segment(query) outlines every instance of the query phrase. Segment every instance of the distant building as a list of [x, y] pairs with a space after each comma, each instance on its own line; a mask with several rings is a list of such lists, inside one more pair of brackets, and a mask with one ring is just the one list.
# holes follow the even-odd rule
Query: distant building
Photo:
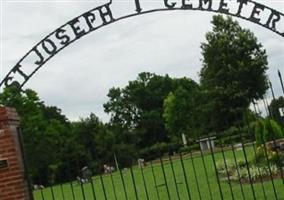
[[[202, 151], [205, 151], [211, 148], [212, 148], [213, 151], [215, 148], [215, 144], [214, 139], [216, 139], [216, 137], [207, 137], [209, 138], [204, 138], [196, 141], [199, 142], [200, 148]], [[211, 146], [210, 148], [210, 144], [211, 142]]]

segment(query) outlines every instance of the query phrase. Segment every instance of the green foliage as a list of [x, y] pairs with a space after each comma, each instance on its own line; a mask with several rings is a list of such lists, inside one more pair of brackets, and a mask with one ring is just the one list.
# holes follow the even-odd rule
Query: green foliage
[[[231, 181], [236, 181], [236, 182], [240, 181], [244, 183], [249, 183], [250, 179], [255, 182], [260, 181], [261, 178], [266, 178], [271, 176], [277, 175], [280, 173], [279, 169], [275, 163], [270, 163], [268, 168], [268, 165], [258, 165], [251, 162], [247, 163], [243, 160], [238, 160], [236, 164], [233, 160], [227, 159], [226, 162], [226, 166], [224, 161], [219, 161], [216, 163], [216, 167], [219, 175], [222, 177], [226, 177], [229, 175]], [[271, 171], [271, 175], [269, 169], [269, 167]]]
[[200, 73], [200, 78], [201, 86], [204, 92], [205, 99], [208, 99], [205, 106], [206, 115], [209, 119], [205, 121], [209, 123], [210, 127], [216, 131], [227, 129], [235, 123], [237, 119], [241, 119], [241, 112], [247, 109], [252, 99], [260, 99], [268, 87], [266, 72], [267, 68], [267, 56], [265, 51], [260, 43], [258, 43], [257, 39], [251, 31], [244, 29], [235, 21], [231, 17], [225, 18], [220, 15], [212, 17], [213, 31], [206, 33], [206, 41], [201, 46], [203, 58], [203, 66]]
[[190, 152], [192, 148], [188, 146], [184, 146], [180, 148], [179, 151], [181, 153], [189, 153]]
[[[265, 73], [267, 69], [267, 54], [251, 31], [242, 28], [230, 17], [226, 19], [221, 16], [213, 16], [213, 31], [206, 33], [206, 41], [201, 45], [203, 60], [203, 66], [200, 73], [200, 85], [188, 78], [172, 78], [167, 75], [162, 76], [146, 72], [140, 73], [136, 80], [131, 81], [123, 88], [110, 88], [108, 95], [109, 100], [104, 105], [105, 112], [112, 116], [109, 124], [102, 123], [95, 114], [75, 122], [69, 122], [58, 107], [47, 106], [40, 99], [35, 91], [28, 89], [18, 92], [16, 87], [5, 88], [0, 95], [0, 104], [16, 108], [21, 118], [21, 124], [29, 168], [35, 183], [40, 179], [46, 184], [51, 184], [69, 179], [78, 175], [78, 169], [88, 165], [94, 173], [101, 173], [103, 164], [114, 165], [114, 155], [116, 155], [121, 168], [130, 166], [139, 156], [148, 159], [158, 158], [162, 154], [175, 152], [179, 150], [187, 152], [189, 148], [181, 148], [181, 134], [185, 134], [194, 141], [198, 136], [212, 132], [220, 132], [226, 130], [242, 120], [242, 111], [247, 110], [251, 100], [260, 98], [265, 92], [267, 88], [267, 78]], [[261, 144], [272, 139], [283, 137], [281, 129], [276, 122], [269, 120], [256, 124], [256, 136], [257, 144]], [[231, 135], [239, 133], [235, 127], [228, 131]], [[193, 144], [190, 149], [199, 149], [199, 144]], [[223, 142], [231, 142], [231, 137], [223, 139]], [[233, 137], [233, 142], [238, 142], [240, 137]], [[272, 102], [271, 107], [272, 111], [276, 106]]]
[[257, 146], [259, 146], [266, 143], [266, 142], [271, 141], [277, 139], [283, 138], [284, 136], [284, 134], [279, 124], [275, 121], [271, 119], [263, 119], [265, 120], [260, 120], [256, 123], [255, 128], [255, 137]]
[[268, 147], [265, 147], [264, 145], [260, 145], [262, 146], [257, 147], [256, 153], [255, 160], [254, 162], [259, 165], [267, 165], [267, 162], [274, 164], [278, 166], [284, 166], [284, 153], [280, 151], [278, 152], [275, 151]]
[[70, 123], [57, 107], [51, 106], [46, 106], [39, 98], [35, 91], [28, 89], [19, 92], [13, 86], [5, 89], [0, 95], [0, 104], [16, 108], [21, 120], [20, 122], [23, 135], [25, 151], [27, 155], [27, 163], [34, 183], [38, 184], [40, 179], [42, 184], [52, 184], [70, 179], [79, 175], [78, 170], [87, 165], [92, 169], [93, 173], [100, 173], [103, 163], [113, 164], [113, 156], [115, 152], [121, 153], [128, 156], [128, 160], [122, 157], [120, 164], [123, 167], [129, 165], [135, 157], [133, 147], [129, 145], [118, 144], [121, 140], [117, 137], [111, 129], [104, 124], [93, 114], [88, 117], [77, 122]]
[[[28, 89], [18, 92], [17, 88], [13, 87], [5, 88], [0, 95], [0, 104], [16, 108], [17, 111], [20, 117], [20, 121], [27, 158], [30, 171], [35, 182], [41, 179], [45, 183], [53, 183], [59, 179], [67, 179], [66, 173], [62, 173], [65, 169], [65, 155], [61, 152], [70, 144], [69, 141], [70, 125], [65, 116], [61, 114], [61, 112], [59, 108], [45, 106], [43, 102], [39, 98], [35, 91]], [[68, 152], [72, 154], [72, 151]]]
[[[127, 139], [127, 143], [133, 143], [140, 149], [154, 145], [156, 143], [163, 142], [167, 142], [170, 138], [166, 131], [163, 116], [164, 104], [164, 100], [169, 94], [169, 93], [174, 91], [178, 88], [187, 88], [197, 84], [191, 80], [186, 78], [176, 79], [171, 79], [168, 75], [162, 76], [150, 73], [144, 72], [139, 74], [136, 80], [130, 81], [126, 87], [122, 88], [114, 88], [110, 89], [108, 94], [109, 100], [108, 102], [104, 104], [105, 111], [111, 115], [111, 125], [120, 129], [122, 135], [125, 135]], [[170, 119], [168, 122], [172, 123]]]
[[182, 84], [175, 90], [168, 95], [164, 101], [164, 108], [163, 117], [165, 121], [166, 129], [168, 130], [172, 137], [178, 137], [180, 140], [181, 134], [186, 134], [192, 137], [197, 134], [196, 133], [198, 129], [198, 115], [196, 107], [197, 107], [199, 99], [199, 86], [193, 81], [189, 79], [183, 79], [185, 84]]
[[139, 154], [141, 154], [139, 155], [147, 160], [150, 160], [155, 159], [163, 155], [163, 154], [168, 152], [169, 151], [168, 144], [166, 143], [157, 143], [147, 148], [141, 149]]
[[280, 98], [274, 99], [272, 100], [269, 106], [269, 109], [273, 118], [275, 119], [278, 124], [282, 125], [283, 128], [284, 126], [284, 121], [283, 116], [280, 115], [280, 111], [279, 110], [281, 109], [283, 113], [284, 109], [284, 100], [283, 96], [278, 97]]

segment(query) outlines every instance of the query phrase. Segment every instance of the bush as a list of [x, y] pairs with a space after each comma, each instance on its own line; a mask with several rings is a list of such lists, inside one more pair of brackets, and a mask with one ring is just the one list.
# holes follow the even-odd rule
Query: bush
[[[134, 146], [133, 145], [125, 144], [122, 143], [122, 144], [115, 145], [115, 152], [117, 160], [119, 164], [119, 167], [122, 168], [131, 166], [134, 162], [135, 164], [138, 157], [137, 152]], [[113, 165], [116, 163], [107, 163]]]
[[[224, 160], [220, 160], [220, 161], [216, 163], [216, 167], [218, 172], [221, 176], [227, 176], [227, 174], [234, 174], [232, 173], [236, 170], [237, 166], [236, 168], [236, 164], [233, 160], [227, 159], [226, 160], [226, 167], [225, 164]], [[226, 168], [227, 165], [227, 170]]]
[[278, 123], [273, 120], [269, 119], [264, 119], [266, 120], [261, 120], [256, 123], [255, 130], [255, 137], [257, 146], [259, 146], [266, 143], [266, 142], [284, 137], [283, 130], [282, 132], [281, 128]]
[[277, 152], [267, 147], [266, 150], [264, 145], [260, 145], [256, 150], [255, 163], [257, 163], [259, 165], [266, 165], [267, 163], [267, 161], [272, 164], [279, 166], [283, 166], [284, 160], [284, 154], [282, 152], [278, 152], [278, 156], [277, 153]]
[[186, 146], [182, 147], [179, 149], [180, 154], [181, 153], [186, 153], [190, 152], [191, 148], [192, 147]]
[[271, 173], [271, 175], [278, 175], [280, 172], [278, 167], [274, 164], [270, 164], [269, 166], [265, 165], [260, 166], [255, 164], [250, 164], [249, 166], [249, 170], [247, 169], [246, 162], [242, 160], [237, 161], [237, 168], [234, 162], [230, 160], [226, 160], [227, 166], [227, 171], [223, 160], [221, 161], [216, 163], [216, 165], [218, 173], [221, 177], [225, 177], [230, 176], [230, 180], [235, 181], [239, 181], [239, 178], [243, 183], [249, 182], [250, 177], [254, 183], [255, 182], [259, 181], [261, 177], [262, 178], [269, 177], [270, 173], [269, 169], [270, 167]]
[[180, 146], [178, 144], [170, 143], [171, 144], [163, 143], [157, 143], [151, 146], [151, 147], [140, 150], [139, 154], [140, 156], [141, 157], [147, 160], [152, 160], [158, 158], [164, 154], [173, 154], [173, 152], [177, 152], [179, 150]]

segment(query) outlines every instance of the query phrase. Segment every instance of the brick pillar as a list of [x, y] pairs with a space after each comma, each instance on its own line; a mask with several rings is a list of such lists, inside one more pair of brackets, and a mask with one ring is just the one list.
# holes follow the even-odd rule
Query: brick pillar
[[28, 186], [25, 176], [24, 165], [19, 135], [18, 130], [19, 122], [19, 118], [14, 108], [0, 107], [0, 200], [30, 200]]

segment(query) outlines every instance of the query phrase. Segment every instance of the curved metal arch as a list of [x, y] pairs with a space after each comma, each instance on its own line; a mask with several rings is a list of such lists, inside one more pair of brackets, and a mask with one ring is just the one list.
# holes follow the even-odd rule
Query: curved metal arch
[[[216, 10], [210, 9], [209, 10], [201, 8], [181, 8], [183, 7], [177, 8], [161, 8], [144, 11], [142, 11], [139, 4], [139, 0], [135, 0], [136, 6], [137, 9], [135, 13], [126, 15], [120, 17], [115, 19], [110, 16], [112, 19], [107, 22], [105, 21], [100, 25], [94, 28], [86, 33], [79, 36], [75, 36], [75, 39], [69, 42], [56, 50], [56, 52], [52, 54], [48, 57], [35, 68], [29, 75], [25, 74], [21, 69], [21, 62], [29, 55], [34, 51], [35, 51], [37, 47], [45, 41], [49, 39], [49, 37], [53, 35], [60, 30], [69, 24], [73, 21], [83, 16], [96, 10], [101, 9], [105, 7], [109, 10], [109, 6], [112, 4], [112, 0], [110, 2], [101, 6], [92, 9], [74, 18], [61, 26], [54, 31], [49, 34], [39, 42], [22, 57], [16, 64], [8, 73], [5, 77], [0, 83], [0, 89], [3, 85], [8, 86], [14, 84], [21, 88], [22, 88], [31, 77], [48, 61], [59, 52], [74, 42], [78, 40], [82, 37], [92, 32], [105, 26], [124, 19], [137, 16], [155, 12], [165, 11], [190, 10], [205, 11], [224, 14], [240, 18], [252, 22], [265, 28], [283, 37], [284, 37], [284, 31], [283, 33], [275, 29], [275, 27], [270, 27], [240, 15], [241, 14], [236, 14], [220, 10]], [[280, 17], [284, 18], [284, 14], [266, 6], [262, 4], [257, 3], [251, 0], [235, 0], [241, 2], [252, 3], [255, 5], [261, 6], [264, 9], [269, 9], [272, 13], [276, 14]], [[12, 80], [15, 78], [12, 75], [18, 73], [24, 80], [21, 84], [16, 80]], [[163, 0], [166, 1], [168, 0]]]

